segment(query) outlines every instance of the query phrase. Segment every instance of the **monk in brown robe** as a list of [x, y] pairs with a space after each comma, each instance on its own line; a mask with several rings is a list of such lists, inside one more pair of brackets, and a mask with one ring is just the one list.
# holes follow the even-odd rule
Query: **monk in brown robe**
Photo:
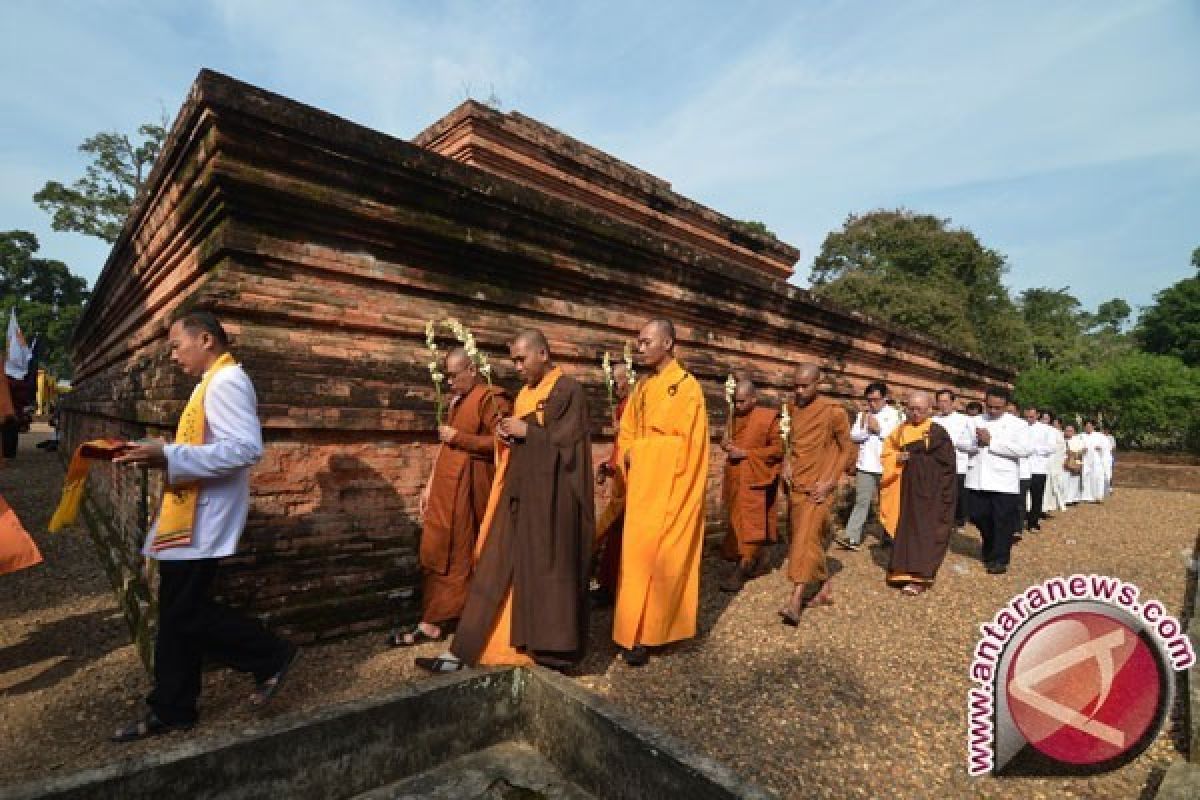
[[485, 518], [487, 528], [456, 635], [449, 652], [433, 659], [418, 658], [417, 665], [434, 672], [449, 672], [483, 663], [526, 663], [530, 660], [555, 669], [567, 668], [582, 656], [587, 634], [588, 611], [586, 597], [595, 527], [592, 460], [586, 396], [581, 385], [553, 364], [548, 343], [541, 331], [525, 330], [509, 346], [514, 366], [525, 383], [514, 404], [514, 415], [500, 420], [496, 428], [507, 449]]
[[779, 613], [786, 624], [796, 626], [805, 605], [832, 603], [832, 591], [826, 560], [828, 522], [835, 491], [841, 476], [854, 465], [858, 451], [849, 436], [849, 421], [845, 409], [833, 400], [819, 396], [820, 368], [812, 364], [802, 364], [796, 370], [794, 380], [794, 402], [788, 405], [790, 420], [789, 453], [783, 469], [783, 481], [789, 486], [790, 536], [788, 576], [795, 586], [787, 603]]
[[737, 383], [734, 396], [734, 420], [721, 445], [727, 456], [722, 489], [723, 504], [727, 512], [729, 528], [722, 545], [722, 557], [735, 563], [720, 585], [720, 590], [728, 592], [740, 591], [747, 580], [765, 573], [769, 568], [771, 545], [778, 539], [778, 522], [776, 508], [778, 482], [783, 455], [783, 444], [780, 435], [778, 410], [757, 405], [757, 390], [752, 381], [744, 379]]
[[919, 595], [931, 587], [945, 556], [954, 524], [957, 495], [956, 450], [949, 434], [930, 415], [933, 400], [928, 393], [917, 391], [909, 395], [906, 420], [892, 432], [884, 442], [883, 457], [884, 474], [881, 483], [883, 493], [899, 492], [899, 510], [887, 578], [888, 584], [903, 587], [904, 594]]
[[423, 522], [419, 558], [422, 574], [422, 621], [415, 627], [393, 632], [387, 639], [392, 646], [412, 646], [428, 641], [443, 641], [463, 610], [474, 561], [474, 549], [478, 528], [485, 512], [495, 470], [495, 426], [512, 408], [503, 390], [486, 384], [479, 374], [477, 365], [463, 348], [456, 348], [445, 355], [444, 370], [451, 395], [446, 423], [439, 427], [440, 444], [429, 480], [421, 496], [419, 507]]
[[[597, 468], [597, 486], [603, 486], [611, 479], [612, 485], [609, 499], [598, 518], [596, 528], [597, 545], [599, 555], [595, 576], [597, 587], [590, 593], [592, 608], [606, 608], [612, 606], [616, 595], [619, 572], [625, 513], [625, 480], [619, 468], [618, 460], [620, 453], [618, 443], [614, 441], [611, 455]], [[614, 390], [618, 401], [613, 413], [614, 430], [619, 432], [621, 419], [627, 405], [630, 384], [628, 370], [622, 363], [613, 367]]]

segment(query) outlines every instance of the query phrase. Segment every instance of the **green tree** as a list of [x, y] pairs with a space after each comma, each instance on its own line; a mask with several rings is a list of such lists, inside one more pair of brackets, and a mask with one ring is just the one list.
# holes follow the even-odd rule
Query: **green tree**
[[70, 367], [67, 350], [70, 337], [89, 295], [84, 279], [73, 274], [64, 262], [36, 257], [39, 246], [36, 236], [27, 231], [0, 232], [0, 311], [6, 324], [9, 311], [15, 308], [25, 334], [30, 341], [34, 335], [42, 336], [46, 344], [44, 365], [60, 376], [69, 375]]
[[1116, 334], [1120, 333], [1130, 317], [1132, 310], [1128, 302], [1121, 298], [1114, 298], [1100, 304], [1095, 312], [1086, 316], [1087, 325], [1091, 331], [1104, 331]]
[[[1190, 366], [1200, 366], [1200, 274], [1180, 281], [1156, 294], [1152, 305], [1143, 309], [1134, 336], [1144, 350], [1151, 353], [1176, 356]], [[1192, 252], [1192, 264], [1200, 271], [1200, 247]]]
[[1062, 363], [1063, 359], [1077, 350], [1082, 330], [1080, 302], [1065, 287], [1061, 289], [1031, 288], [1021, 292], [1018, 305], [1030, 333], [1035, 363], [1041, 365]]
[[848, 217], [842, 230], [829, 233], [814, 263], [811, 276], [814, 295], [848, 308], [919, 329], [948, 344], [1012, 366], [1024, 366], [1032, 360], [1032, 342], [1026, 325], [1002, 280], [1007, 267], [1004, 255], [983, 246], [971, 231], [951, 228], [949, 220], [901, 209], [876, 211]]
[[101, 132], [85, 140], [78, 149], [92, 156], [92, 162], [86, 167], [84, 176], [68, 187], [57, 181], [49, 181], [32, 197], [38, 206], [52, 215], [52, 228], [57, 231], [76, 232], [98, 237], [110, 243], [115, 242], [136, 197], [161, 149], [166, 133], [165, 123], [160, 125], [146, 124], [138, 127], [137, 141], [119, 132]]

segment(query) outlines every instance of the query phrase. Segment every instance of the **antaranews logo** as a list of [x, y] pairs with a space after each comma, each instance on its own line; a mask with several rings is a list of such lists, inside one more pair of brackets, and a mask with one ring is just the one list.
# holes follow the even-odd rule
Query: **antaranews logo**
[[1017, 595], [980, 629], [982, 636], [973, 653], [969, 675], [975, 684], [968, 693], [968, 774], [1080, 775], [1109, 771], [1130, 762], [1146, 749], [1159, 733], [1171, 708], [1175, 689], [1175, 673], [1190, 668], [1195, 662], [1194, 648], [1179, 622], [1157, 601], [1140, 602], [1140, 589], [1119, 579], [1100, 575], [1054, 577]]

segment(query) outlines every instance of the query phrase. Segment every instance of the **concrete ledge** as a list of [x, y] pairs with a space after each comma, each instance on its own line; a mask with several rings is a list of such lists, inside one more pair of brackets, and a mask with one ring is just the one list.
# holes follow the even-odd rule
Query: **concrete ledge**
[[[622, 713], [565, 677], [539, 670], [514, 669], [443, 676], [378, 697], [270, 720], [237, 733], [211, 737], [99, 768], [0, 789], [0, 800], [161, 800], [167, 796], [205, 800], [254, 800], [258, 798], [339, 798], [388, 796], [414, 778], [438, 797], [449, 797], [447, 782], [461, 779], [452, 761], [512, 743], [523, 746], [560, 775], [565, 788], [560, 797], [593, 796], [597, 798], [688, 798], [692, 800], [766, 799], [768, 794], [670, 737]], [[522, 765], [512, 764], [515, 775]]]
[[1185, 761], [1176, 761], [1167, 772], [1155, 796], [1156, 800], [1194, 800], [1200, 796], [1200, 765], [1189, 763]]

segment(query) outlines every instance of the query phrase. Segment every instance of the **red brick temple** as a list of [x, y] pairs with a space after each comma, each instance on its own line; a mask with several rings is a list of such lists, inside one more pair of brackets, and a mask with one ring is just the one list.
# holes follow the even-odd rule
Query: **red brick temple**
[[[882, 378], [897, 388], [954, 386], [975, 395], [985, 383], [1011, 381], [1012, 373], [922, 335], [824, 304], [788, 282], [800, 253], [794, 248], [673, 192], [670, 184], [525, 116], [466, 102], [409, 143], [213, 72], [202, 71], [176, 119], [164, 149], [102, 271], [73, 343], [76, 388], [64, 406], [66, 444], [100, 436], [170, 436], [193, 383], [169, 363], [165, 336], [170, 315], [181, 307], [211, 308], [226, 322], [237, 354], [256, 384], [267, 449], [253, 479], [252, 510], [241, 553], [223, 569], [222, 592], [300, 642], [376, 628], [417, 612], [417, 495], [429, 471], [436, 424], [423, 338], [426, 320], [455, 316], [470, 327], [496, 367], [497, 382], [516, 388], [504, 345], [517, 329], [535, 325], [546, 332], [559, 363], [590, 387], [597, 452], [606, 455], [611, 437], [600, 361], [604, 350], [617, 355], [649, 316], [670, 316], [677, 324], [681, 360], [706, 385], [714, 437], [722, 432], [724, 378], [735, 369], [753, 377], [775, 401], [799, 360], [825, 364], [832, 391], [850, 398], [869, 380]], [[152, 593], [141, 577], [139, 549], [159, 494], [155, 478], [105, 465], [92, 470], [85, 515], [140, 644], [146, 648]], [[709, 518], [717, 524], [720, 456], [714, 456]]]

